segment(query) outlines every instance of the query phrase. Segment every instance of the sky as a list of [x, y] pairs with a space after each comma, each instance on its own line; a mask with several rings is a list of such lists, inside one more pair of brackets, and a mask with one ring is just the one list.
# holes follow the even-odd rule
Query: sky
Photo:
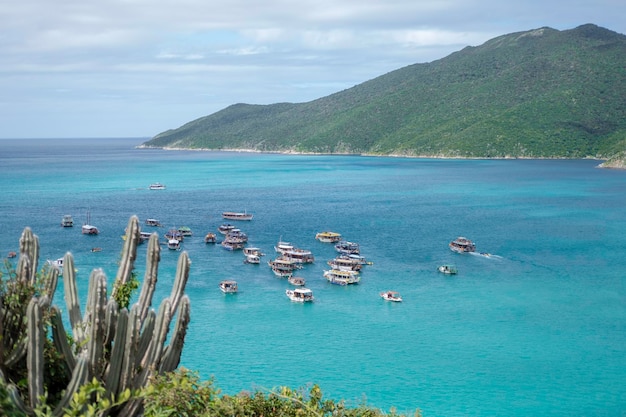
[[626, 0], [530, 0], [513, 2], [498, 0], [235, 0], [220, 2], [213, 0], [24, 0], [0, 2], [0, 138], [63, 138], [150, 137], [238, 103], [260, 104], [308, 102], [346, 89], [407, 65], [431, 62], [468, 46], [478, 46], [499, 35], [545, 27], [567, 30], [589, 22], [626, 35]]

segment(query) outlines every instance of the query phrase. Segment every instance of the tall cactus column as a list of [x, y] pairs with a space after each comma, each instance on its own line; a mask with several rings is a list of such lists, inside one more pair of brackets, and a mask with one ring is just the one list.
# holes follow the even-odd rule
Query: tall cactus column
[[[140, 233], [138, 218], [132, 215], [128, 223], [126, 239], [111, 297], [107, 297], [107, 285], [105, 273], [99, 269], [92, 271], [89, 281], [88, 297], [84, 314], [81, 314], [74, 261], [70, 252], [64, 256], [64, 284], [65, 298], [74, 345], [69, 345], [59, 309], [50, 305], [59, 271], [50, 275], [54, 282], [48, 285], [40, 298], [33, 298], [28, 307], [28, 318], [27, 335], [12, 356], [27, 355], [29, 390], [29, 402], [20, 406], [30, 412], [38, 405], [41, 396], [45, 391], [43, 349], [46, 331], [43, 321], [44, 312], [49, 312], [52, 326], [52, 337], [57, 350], [65, 357], [65, 367], [73, 372], [63, 397], [54, 409], [54, 414], [60, 416], [74, 394], [86, 381], [96, 378], [105, 388], [110, 397], [117, 396], [126, 389], [139, 389], [146, 385], [151, 374], [174, 370], [179, 364], [190, 317], [190, 302], [184, 291], [189, 275], [190, 261], [186, 252], [182, 252], [179, 259], [171, 295], [161, 302], [158, 313], [152, 308], [152, 300], [158, 278], [158, 264], [160, 260], [160, 248], [157, 235], [153, 233], [148, 243], [145, 274], [138, 302], [129, 309], [119, 307], [114, 297], [115, 291], [128, 282], [132, 275]], [[27, 227], [22, 235], [18, 273], [20, 277], [34, 283], [36, 262], [33, 258], [38, 257], [38, 240]], [[110, 415], [137, 416], [141, 411], [141, 402], [132, 400], [125, 407]], [[177, 318], [173, 333], [167, 346], [168, 334], [173, 316]], [[3, 358], [6, 367], [7, 358]]]

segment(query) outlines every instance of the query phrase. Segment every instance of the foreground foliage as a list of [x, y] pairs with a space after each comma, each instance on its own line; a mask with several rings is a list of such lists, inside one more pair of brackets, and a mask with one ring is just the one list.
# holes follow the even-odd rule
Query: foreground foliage
[[[29, 228], [25, 229], [20, 240], [20, 256], [15, 269], [8, 262], [0, 281], [0, 379], [11, 407], [27, 415], [50, 413], [54, 416], [96, 414], [102, 408], [107, 410], [107, 415], [130, 417], [141, 414], [142, 400], [130, 394], [145, 387], [152, 376], [174, 370], [178, 366], [190, 317], [190, 304], [184, 290], [188, 278], [190, 262], [185, 251], [180, 255], [171, 295], [162, 301], [157, 313], [151, 306], [157, 280], [160, 249], [157, 234], [151, 236], [147, 247], [146, 270], [138, 301], [127, 309], [138, 281], [133, 271], [140, 234], [138, 218], [133, 215], [128, 223], [125, 242], [111, 296], [109, 298], [105, 273], [99, 269], [92, 271], [89, 281], [88, 298], [82, 315], [73, 256], [68, 252], [63, 259], [63, 275], [65, 298], [71, 329], [71, 336], [66, 332], [60, 309], [52, 304], [60, 270], [47, 264], [38, 273], [39, 241]], [[174, 332], [167, 336], [172, 323]]]

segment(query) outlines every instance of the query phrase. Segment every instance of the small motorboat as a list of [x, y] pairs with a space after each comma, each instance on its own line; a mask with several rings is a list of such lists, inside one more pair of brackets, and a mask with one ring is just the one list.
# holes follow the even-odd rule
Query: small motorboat
[[216, 243], [216, 237], [215, 233], [214, 233], [208, 232], [210, 233], [207, 233], [204, 239], [204, 242], [208, 244], [211, 243]]
[[259, 256], [255, 254], [245, 254], [245, 258], [244, 263], [249, 264], [260, 264], [260, 256]]
[[296, 286], [304, 286], [306, 283], [305, 279], [301, 277], [293, 276], [292, 276], [288, 278], [288, 282], [293, 285]]
[[315, 239], [321, 242], [326, 243], [336, 243], [340, 241], [341, 241], [342, 237], [340, 233], [329, 231], [324, 231], [316, 234]]
[[167, 245], [168, 249], [173, 250], [180, 250], [180, 241], [176, 239], [173, 238], [168, 240]]
[[380, 293], [381, 298], [382, 298], [387, 301], [398, 302], [402, 302], [402, 298], [398, 292], [394, 291], [385, 291]]
[[149, 189], [152, 190], [162, 190], [166, 189], [165, 185], [162, 184], [158, 182], [156, 182], [151, 184], [150, 183]]
[[438, 271], [445, 274], [457, 274], [458, 271], [456, 267], [453, 265], [445, 264], [447, 265], [442, 265], [438, 267]]
[[236, 281], [232, 280], [224, 280], [219, 283], [219, 287], [222, 292], [226, 294], [230, 294], [239, 292], [238, 291], [238, 285]]
[[92, 254], [94, 252], [101, 252], [102, 250], [102, 248], [100, 247], [95, 247], [91, 248], [91, 250]]
[[291, 301], [298, 302], [312, 302], [314, 299], [313, 293], [310, 289], [304, 288], [297, 288], [292, 290], [288, 289], [285, 292], [287, 296]]

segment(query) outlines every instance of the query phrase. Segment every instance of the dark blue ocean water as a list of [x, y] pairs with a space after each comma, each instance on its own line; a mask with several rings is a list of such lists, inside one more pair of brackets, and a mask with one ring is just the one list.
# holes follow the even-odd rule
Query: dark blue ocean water
[[[187, 290], [192, 302], [192, 319], [181, 364], [215, 380], [224, 393], [289, 386], [295, 388], [317, 383], [329, 398], [407, 412], [420, 408], [425, 416], [625, 416], [626, 410], [626, 171], [598, 169], [592, 160], [441, 160], [344, 156], [317, 156], [134, 149], [142, 139], [106, 140], [0, 140], [0, 255], [16, 249], [23, 229], [29, 225], [40, 238], [42, 259], [56, 259], [68, 251], [74, 253], [83, 296], [91, 270], [102, 267], [112, 283], [122, 245], [122, 234], [130, 216], [159, 218], [166, 227], [190, 226], [195, 235], [182, 243], [193, 263]], [[237, 223], [266, 254], [264, 261], [274, 257], [273, 246], [281, 239], [313, 251], [317, 261], [300, 272], [317, 298], [312, 305], [296, 305], [284, 296], [289, 283], [274, 276], [267, 265], [244, 265], [242, 254], [203, 243], [203, 236], [223, 223], [220, 212], [245, 210], [254, 214], [254, 221]], [[361, 284], [348, 287], [331, 286], [321, 275], [335, 253], [332, 246], [313, 240], [316, 232], [333, 229], [361, 245], [362, 253], [374, 263], [363, 270]], [[168, 297], [179, 253], [163, 248], [157, 299]], [[451, 253], [447, 243], [461, 234], [475, 240], [478, 251], [494, 254], [491, 258]], [[241, 293], [224, 297], [216, 284], [227, 277], [238, 280]], [[379, 299], [378, 292], [388, 289], [400, 291], [405, 301], [395, 305]], [[101, 235], [87, 237], [79, 232], [88, 212]], [[459, 268], [458, 276], [442, 276], [435, 267], [452, 262]], [[60, 228], [62, 215], [74, 215], [75, 228]], [[141, 248], [136, 270], [145, 271], [145, 248]], [[165, 183], [167, 190], [148, 191], [152, 182]], [[54, 301], [65, 310], [62, 291]], [[103, 252], [90, 252], [97, 245]]]

